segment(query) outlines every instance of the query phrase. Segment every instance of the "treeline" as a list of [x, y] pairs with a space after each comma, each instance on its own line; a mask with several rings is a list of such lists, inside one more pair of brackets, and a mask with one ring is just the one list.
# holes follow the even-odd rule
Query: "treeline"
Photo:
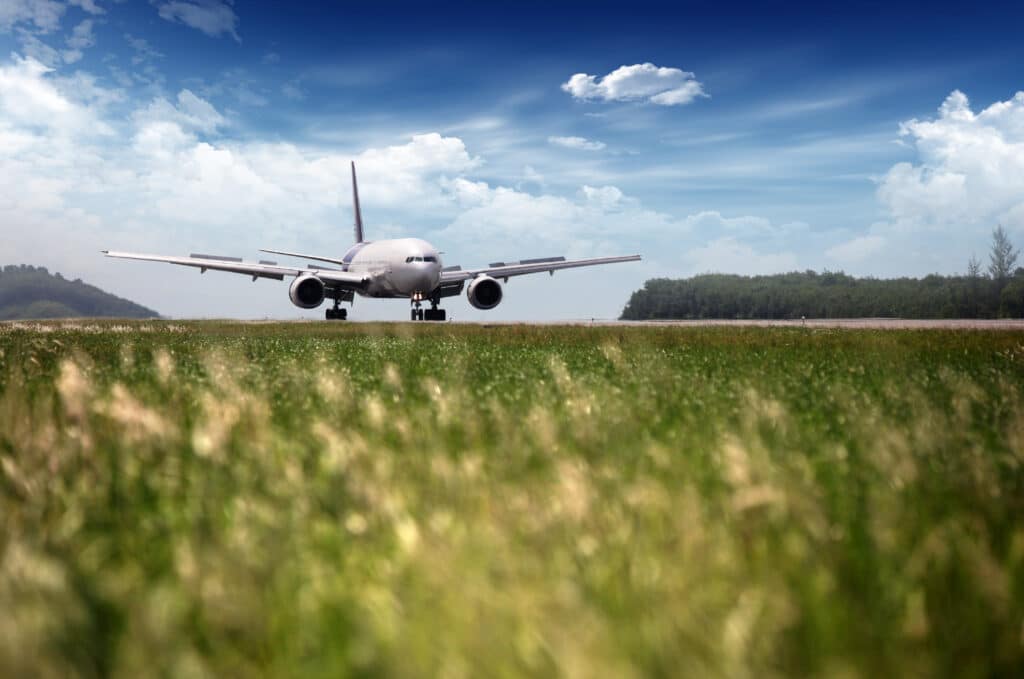
[[27, 265], [6, 265], [0, 271], [0, 320], [83, 317], [106, 317], [151, 318], [160, 316], [157, 312], [103, 291], [78, 279], [71, 281], [64, 278], [58, 273], [51, 275], [46, 268]]
[[948, 276], [930, 275], [921, 279], [908, 278], [888, 279], [856, 278], [840, 272], [797, 272], [765, 276], [749, 276], [710, 274], [684, 279], [652, 279], [632, 295], [621, 316], [625, 320], [682, 319], [720, 318], [733, 319], [853, 318], [860, 317], [939, 318], [975, 318], [1024, 317], [1024, 268], [1018, 268], [1012, 277], [1002, 284], [986, 276]]
[[1018, 255], [1001, 226], [993, 230], [993, 240], [987, 272], [983, 272], [980, 262], [972, 256], [964, 276], [930, 275], [920, 279], [912, 278], [881, 279], [852, 277], [842, 272], [799, 272], [762, 276], [708, 274], [685, 279], [652, 279], [632, 295], [621, 316], [625, 320], [684, 319], [770, 319], [886, 317], [915, 318], [1024, 318], [1024, 268], [1014, 268]]

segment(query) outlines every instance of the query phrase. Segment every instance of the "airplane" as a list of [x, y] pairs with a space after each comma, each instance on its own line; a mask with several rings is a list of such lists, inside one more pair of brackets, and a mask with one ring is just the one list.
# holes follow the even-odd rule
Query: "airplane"
[[[351, 162], [355, 242], [341, 258], [261, 248], [261, 252], [326, 263], [334, 266], [309, 265], [305, 268], [279, 265], [273, 261], [247, 262], [240, 258], [192, 253], [189, 257], [155, 255], [105, 250], [100, 252], [109, 257], [161, 262], [199, 268], [201, 273], [211, 270], [250, 275], [255, 282], [258, 278], [281, 280], [292, 278], [288, 292], [291, 303], [303, 309], [317, 308], [328, 298], [334, 305], [325, 312], [326, 320], [346, 320], [348, 310], [340, 307], [342, 302], [354, 303], [355, 295], [373, 298], [401, 298], [410, 300], [412, 321], [445, 321], [447, 312], [439, 306], [441, 299], [460, 295], [465, 287], [469, 303], [478, 310], [494, 309], [503, 300], [502, 280], [506, 285], [510, 277], [580, 267], [641, 260], [640, 255], [618, 256], [571, 260], [560, 256], [491, 263], [486, 267], [467, 269], [457, 266], [444, 267], [439, 251], [424, 239], [408, 238], [365, 241], [354, 161]], [[424, 302], [430, 302], [431, 309], [420, 308]]]

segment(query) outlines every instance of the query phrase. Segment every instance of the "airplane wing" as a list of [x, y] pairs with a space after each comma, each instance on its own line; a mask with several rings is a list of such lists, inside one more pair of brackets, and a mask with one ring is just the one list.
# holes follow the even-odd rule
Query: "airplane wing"
[[322, 280], [327, 287], [346, 289], [364, 288], [370, 281], [369, 276], [332, 269], [311, 267], [306, 269], [278, 265], [274, 262], [265, 261], [255, 262], [245, 262], [240, 258], [211, 255], [192, 254], [188, 257], [155, 255], [112, 251], [101, 251], [109, 257], [161, 262], [199, 268], [204, 274], [207, 269], [250, 275], [254, 281], [258, 278], [265, 278], [283, 280], [285, 276], [298, 276], [304, 274], [314, 275]]
[[291, 257], [306, 259], [315, 261], [319, 261], [341, 265], [347, 264], [343, 259], [333, 258], [286, 251], [267, 249], [260, 249], [260, 252], [283, 255]]
[[631, 255], [571, 260], [567, 260], [563, 257], [555, 257], [523, 260], [515, 262], [495, 262], [484, 268], [463, 270], [457, 267], [453, 267], [442, 272], [441, 277], [441, 283], [455, 283], [475, 278], [481, 275], [505, 279], [514, 276], [546, 272], [552, 273], [556, 270], [632, 261], [637, 261], [641, 260], [641, 255]]

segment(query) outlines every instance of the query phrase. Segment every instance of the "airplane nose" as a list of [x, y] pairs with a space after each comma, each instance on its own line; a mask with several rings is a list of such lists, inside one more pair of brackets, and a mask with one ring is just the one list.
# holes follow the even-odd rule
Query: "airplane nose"
[[440, 272], [438, 267], [432, 263], [416, 263], [415, 268], [406, 279], [409, 293], [429, 293], [437, 287], [440, 277]]

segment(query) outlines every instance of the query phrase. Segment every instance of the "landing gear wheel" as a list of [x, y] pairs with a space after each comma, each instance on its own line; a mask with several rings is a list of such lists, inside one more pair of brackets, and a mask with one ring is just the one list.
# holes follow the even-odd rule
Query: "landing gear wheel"
[[334, 310], [332, 309], [326, 309], [325, 314], [325, 319], [328, 320], [334, 320], [335, 316]]
[[417, 312], [418, 310], [414, 308], [415, 309], [411, 309], [411, 321], [416, 321], [417, 319]]
[[417, 320], [419, 321], [423, 321], [424, 319], [424, 310], [422, 309], [418, 309], [416, 310], [417, 314]]
[[444, 309], [434, 308], [426, 310], [424, 314], [427, 321], [446, 321], [446, 313]]
[[336, 314], [336, 318], [337, 318], [341, 320], [347, 320], [347, 309], [339, 309]]
[[325, 316], [326, 320], [347, 320], [347, 309], [330, 309], [330, 308], [325, 311]]

